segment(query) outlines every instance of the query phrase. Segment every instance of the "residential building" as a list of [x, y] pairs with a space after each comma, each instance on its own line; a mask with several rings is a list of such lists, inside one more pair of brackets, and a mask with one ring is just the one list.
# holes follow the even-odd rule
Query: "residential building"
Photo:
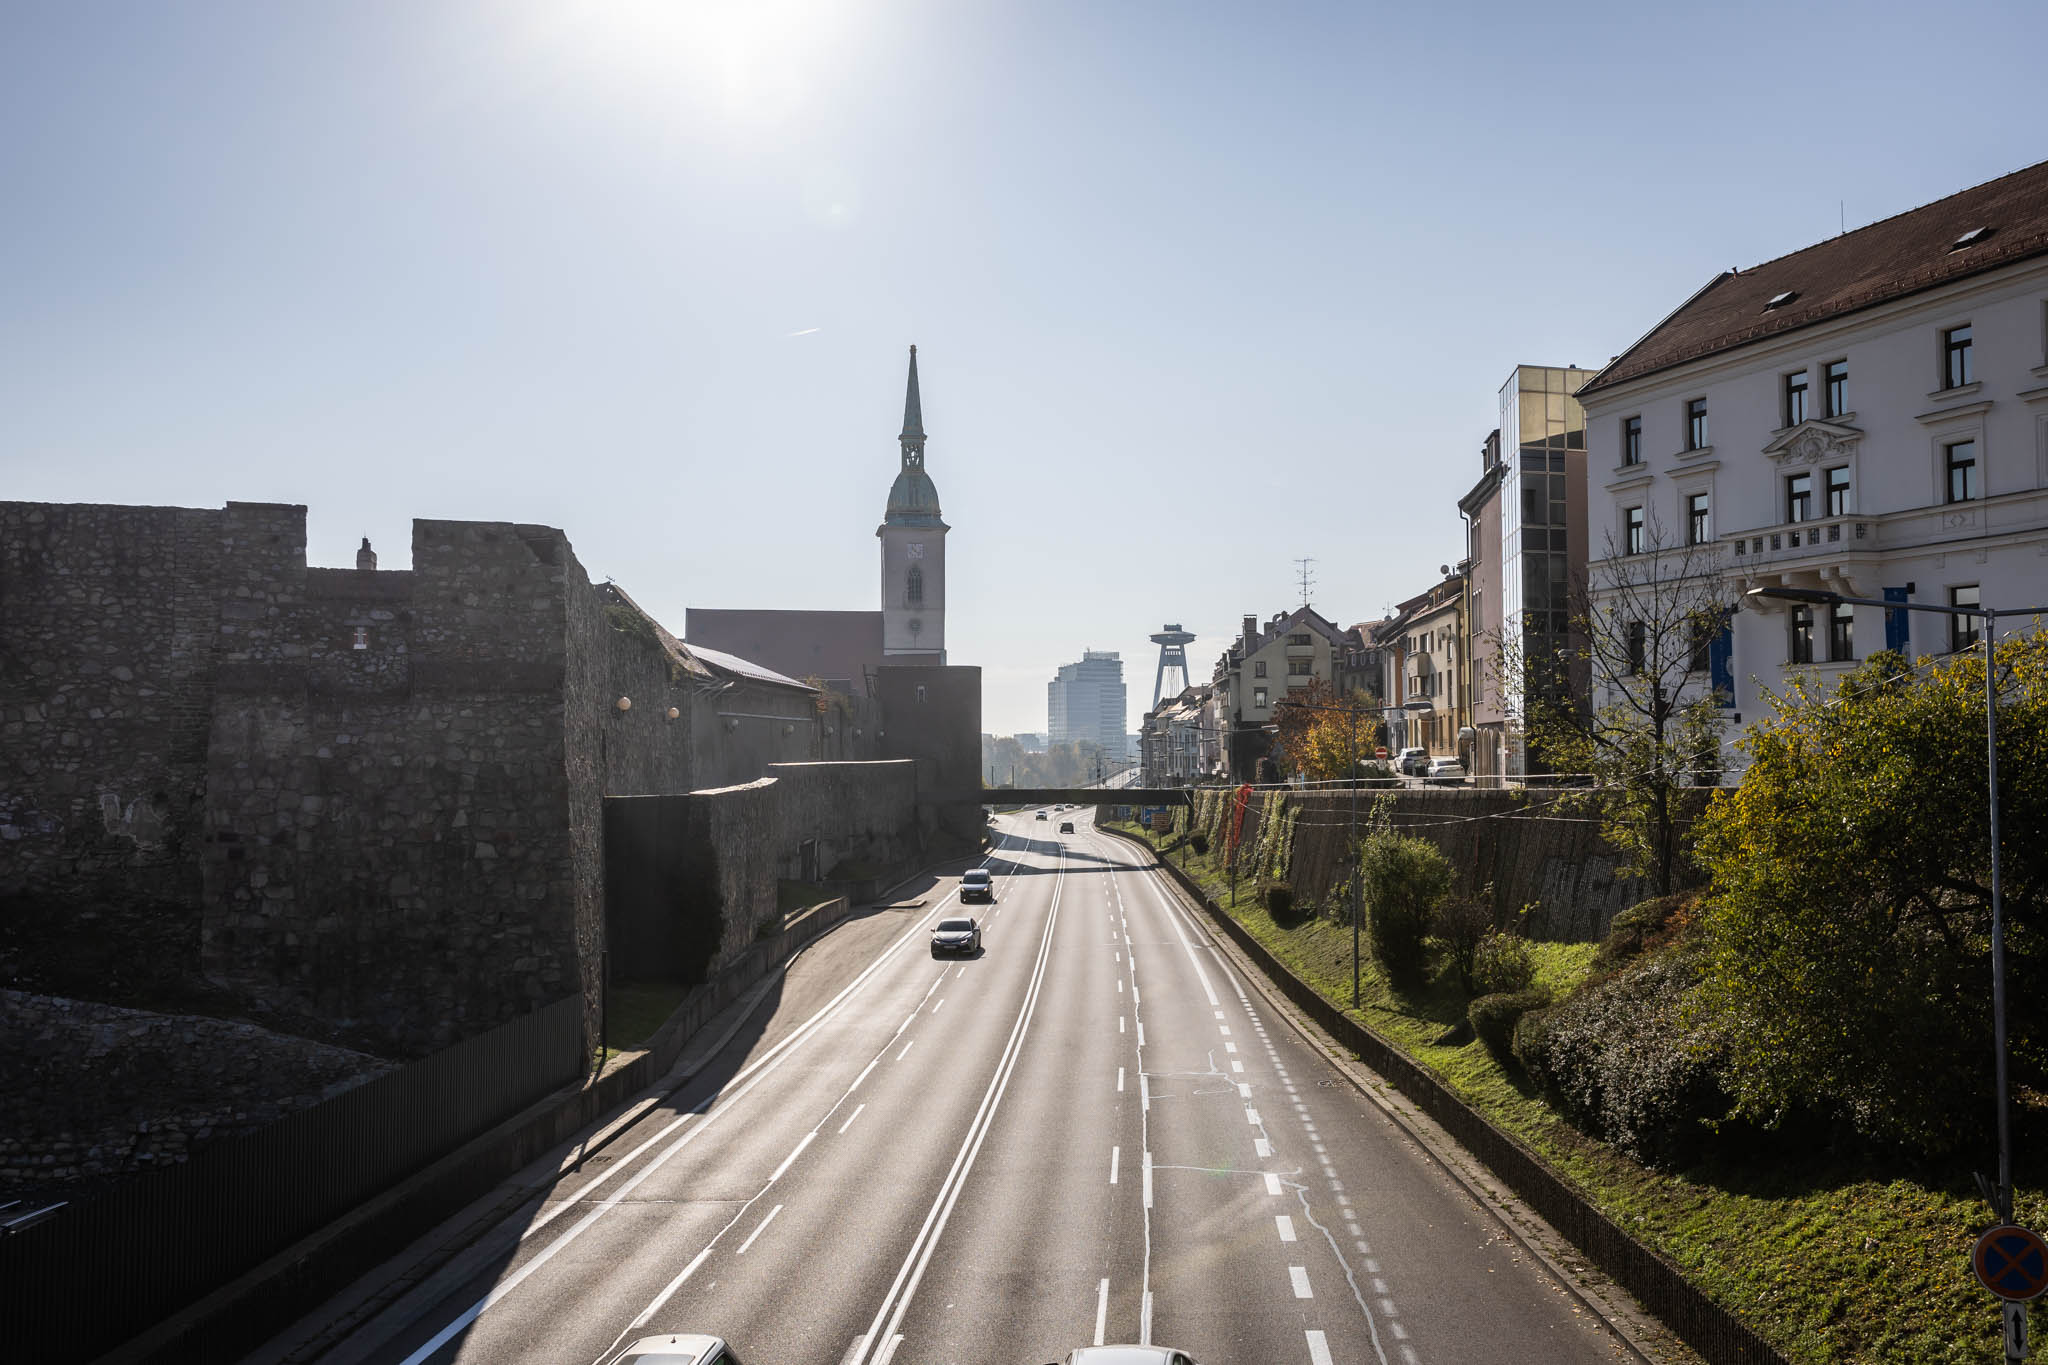
[[[1580, 390], [1594, 470], [1592, 533], [1608, 547], [1592, 568], [1595, 592], [1617, 572], [1685, 574], [1718, 581], [1731, 601], [1748, 588], [1790, 586], [1902, 602], [2027, 606], [2048, 598], [2048, 163], [2043, 163], [1748, 269], [1719, 274]], [[1744, 603], [1727, 633], [1700, 641], [1691, 686], [1718, 691], [1731, 729], [1763, 710], [1763, 691], [1779, 689], [1795, 668], [1834, 677], [1881, 647], [1934, 656], [1976, 643], [1976, 628], [1966, 619], [1877, 608]]]
[[1127, 752], [1127, 700], [1119, 652], [1086, 650], [1080, 662], [1062, 666], [1048, 688], [1049, 743], [1055, 745], [1079, 742], [1097, 744], [1106, 758], [1120, 758]]
[[1143, 779], [1146, 786], [1190, 786], [1206, 775], [1203, 729], [1212, 688], [1208, 685], [1192, 685], [1165, 700], [1146, 716], [1139, 738]]
[[1504, 629], [1501, 582], [1501, 495], [1506, 467], [1500, 456], [1500, 432], [1496, 428], [1481, 446], [1481, 478], [1459, 501], [1460, 512], [1466, 523], [1467, 556], [1462, 565], [1465, 573], [1465, 643], [1463, 672], [1473, 737], [1467, 751], [1468, 770], [1476, 783], [1496, 784], [1507, 771], [1508, 741], [1500, 678], [1500, 650]]
[[1232, 779], [1256, 781], [1258, 759], [1270, 753], [1274, 742], [1264, 727], [1276, 723], [1276, 707], [1289, 692], [1305, 688], [1313, 679], [1333, 684], [1335, 660], [1344, 649], [1344, 632], [1306, 604], [1289, 613], [1277, 614], [1261, 626], [1255, 616], [1244, 616], [1241, 633], [1218, 662], [1212, 685], [1223, 702], [1227, 768]]
[[1468, 633], [1465, 621], [1465, 574], [1449, 568], [1443, 580], [1426, 593], [1404, 622], [1403, 700], [1430, 703], [1430, 711], [1406, 712], [1408, 744], [1427, 748], [1432, 755], [1465, 757], [1469, 746], [1469, 701], [1464, 680]]

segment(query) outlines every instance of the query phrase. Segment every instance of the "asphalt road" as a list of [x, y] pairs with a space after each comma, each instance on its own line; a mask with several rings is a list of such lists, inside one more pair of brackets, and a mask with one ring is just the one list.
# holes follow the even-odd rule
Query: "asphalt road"
[[1130, 846], [1098, 834], [1081, 811], [1002, 818], [995, 907], [970, 907], [986, 924], [984, 952], [970, 961], [931, 959], [929, 925], [959, 910], [948, 878], [913, 908], [883, 910], [840, 927], [799, 959], [711, 1068], [432, 1280], [326, 1354], [328, 1362], [596, 1362], [633, 1337], [674, 1330], [718, 1333], [751, 1365], [921, 1365], [925, 1362], [1048, 1362], [1091, 1342], [1149, 1341], [1178, 1346], [1206, 1365], [1461, 1362], [1561, 1365], [1629, 1358], [1625, 1350], [1250, 988]]

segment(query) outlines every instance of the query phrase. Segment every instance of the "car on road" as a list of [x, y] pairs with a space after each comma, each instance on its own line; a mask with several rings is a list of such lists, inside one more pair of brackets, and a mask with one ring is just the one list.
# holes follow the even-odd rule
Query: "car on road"
[[991, 871], [983, 866], [966, 870], [961, 877], [959, 891], [960, 901], [993, 901], [993, 884]]
[[1196, 1365], [1194, 1359], [1186, 1353], [1171, 1348], [1148, 1345], [1106, 1345], [1081, 1348], [1071, 1351], [1059, 1365]]
[[1397, 771], [1406, 776], [1419, 776], [1425, 772], [1430, 758], [1427, 749], [1420, 747], [1408, 747], [1401, 750], [1395, 764]]
[[934, 958], [946, 953], [974, 954], [981, 950], [982, 936], [978, 921], [970, 917], [953, 917], [940, 920], [934, 927], [931, 937], [931, 951]]
[[691, 1334], [665, 1334], [641, 1338], [628, 1345], [621, 1354], [607, 1358], [606, 1365], [742, 1365], [739, 1358], [723, 1340], [714, 1336]]
[[1075, 828], [1074, 823], [1070, 820], [1060, 822], [1059, 833], [1071, 833], [1075, 832]]
[[1464, 785], [1467, 775], [1464, 763], [1457, 757], [1446, 756], [1430, 758], [1424, 779], [1426, 783], [1436, 785]]
[[1048, 811], [1041, 809], [1036, 814], [1036, 819], [1040, 821], [1044, 821], [1048, 819]]

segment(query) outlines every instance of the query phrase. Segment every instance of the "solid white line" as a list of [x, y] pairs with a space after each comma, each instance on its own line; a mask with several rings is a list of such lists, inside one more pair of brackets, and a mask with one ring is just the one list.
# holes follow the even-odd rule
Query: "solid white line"
[[1294, 1243], [1297, 1239], [1291, 1217], [1285, 1214], [1276, 1216], [1276, 1224], [1280, 1241]]
[[1118, 1171], [1120, 1152], [1120, 1146], [1113, 1146], [1108, 1184], [1114, 1185], [1118, 1183]]
[[864, 1335], [856, 1337], [850, 1345], [846, 1353], [842, 1356], [841, 1365], [851, 1365], [864, 1346], [866, 1339]]
[[1143, 1294], [1140, 1345], [1150, 1345], [1152, 1340], [1153, 1295], [1148, 1291]]
[[641, 1326], [654, 1315], [708, 1257], [712, 1248], [706, 1245], [664, 1289], [640, 1316], [635, 1321], [634, 1326]]
[[1278, 1175], [1271, 1173], [1264, 1173], [1264, 1180], [1266, 1191], [1269, 1195], [1280, 1195], [1282, 1190]]
[[817, 1130], [814, 1129], [805, 1135], [794, 1150], [788, 1155], [769, 1178], [768, 1184], [772, 1184], [780, 1178], [817, 1136]]
[[1104, 1345], [1108, 1302], [1109, 1279], [1105, 1276], [1099, 1283], [1097, 1311], [1093, 1345]]
[[904, 1058], [914, 1045], [916, 1039], [913, 1038], [907, 1042], [894, 1059], [899, 1061]]
[[768, 1214], [756, 1227], [737, 1250], [736, 1255], [744, 1255], [754, 1241], [767, 1227], [785, 1205], [778, 1204], [772, 1208]]
[[842, 1135], [846, 1130], [865, 1108], [864, 1103], [856, 1107], [856, 1108], [845, 1122], [840, 1127], [837, 1132]]
[[1307, 1330], [1306, 1337], [1312, 1365], [1333, 1365], [1333, 1358], [1324, 1332], [1320, 1330]]
[[891, 1336], [885, 1347], [875, 1358], [874, 1365], [887, 1365], [892, 1359], [903, 1339], [903, 1334], [898, 1333]]
[[1289, 1266], [1289, 1272], [1295, 1298], [1308, 1299], [1313, 1297], [1310, 1287], [1305, 1267], [1299, 1266]]

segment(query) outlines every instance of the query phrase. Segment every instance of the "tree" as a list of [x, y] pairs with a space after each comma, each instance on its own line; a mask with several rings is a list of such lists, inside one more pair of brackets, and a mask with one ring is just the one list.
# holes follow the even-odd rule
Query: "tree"
[[[1332, 686], [1317, 677], [1301, 688], [1290, 690], [1275, 711], [1280, 753], [1290, 773], [1297, 773], [1312, 781], [1332, 781], [1355, 775], [1352, 760], [1369, 752], [1376, 709], [1364, 691], [1356, 691], [1348, 701], [1340, 699]], [[1343, 712], [1347, 707], [1356, 709], [1356, 718]]]
[[1456, 874], [1444, 854], [1428, 839], [1395, 833], [1387, 826], [1385, 816], [1376, 810], [1373, 828], [1359, 844], [1359, 875], [1373, 951], [1391, 982], [1405, 986], [1418, 984], [1426, 973], [1426, 939], [1433, 926], [1438, 906], [1450, 890]]
[[[1698, 849], [1712, 880], [1701, 923], [1708, 956], [1694, 1007], [1731, 1040], [1729, 1085], [1743, 1112], [1766, 1123], [1799, 1108], [1841, 1117], [1866, 1135], [1938, 1152], [1982, 1132], [1991, 1123], [1990, 896], [1983, 662], [1980, 654], [1911, 666], [1896, 654], [1881, 652], [1830, 690], [1798, 676], [1743, 742], [1752, 760], [1740, 788], [1719, 797], [1700, 820]], [[2040, 984], [2048, 967], [2048, 844], [2037, 833], [2048, 826], [2048, 639], [2039, 633], [2000, 644], [1999, 764], [2013, 1084], [2037, 1089], [2048, 1081], [2048, 1047]]]
[[1545, 638], [1532, 629], [1496, 638], [1495, 662], [1503, 697], [1521, 697], [1521, 726], [1532, 756], [1553, 772], [1587, 775], [1602, 792], [1598, 802], [1605, 837], [1623, 857], [1623, 872], [1649, 880], [1660, 895], [1671, 893], [1683, 860], [1687, 785], [1712, 785], [1719, 775], [1721, 700], [1713, 690], [1708, 663], [1738, 602], [1721, 575], [1711, 544], [1669, 545], [1653, 516], [1640, 554], [1623, 555], [1610, 540], [1591, 580], [1573, 586], [1567, 640], [1544, 651], [1525, 642]]

